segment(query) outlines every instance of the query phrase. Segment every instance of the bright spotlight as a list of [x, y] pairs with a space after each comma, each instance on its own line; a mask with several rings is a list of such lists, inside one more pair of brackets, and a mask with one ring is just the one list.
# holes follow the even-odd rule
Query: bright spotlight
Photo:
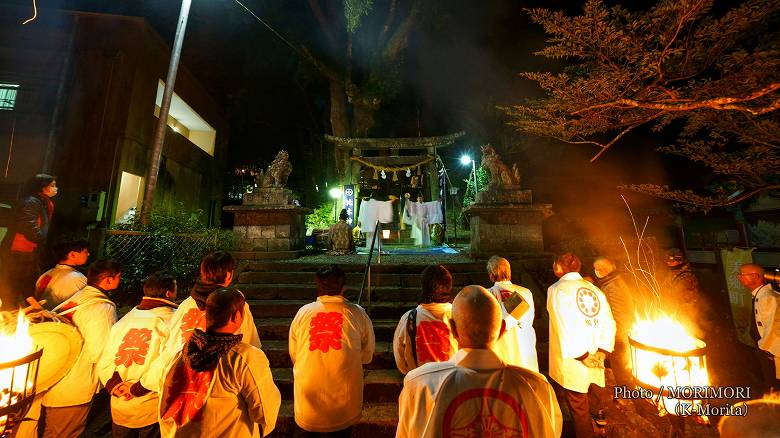
[[472, 161], [471, 157], [467, 155], [463, 155], [460, 159], [461, 164], [465, 166], [469, 165]]
[[334, 187], [329, 190], [329, 194], [332, 199], [336, 199], [340, 198], [342, 194], [342, 190], [338, 187]]

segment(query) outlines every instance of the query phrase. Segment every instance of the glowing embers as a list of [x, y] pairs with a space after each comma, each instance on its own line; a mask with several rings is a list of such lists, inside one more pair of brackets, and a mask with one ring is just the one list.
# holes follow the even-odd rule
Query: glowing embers
[[37, 378], [38, 366], [42, 351], [36, 349], [32, 339], [29, 334], [29, 322], [20, 311], [14, 328], [13, 324], [0, 327], [0, 436], [4, 436], [9, 433], [13, 427], [26, 413], [35, 395], [35, 382]]
[[693, 395], [709, 384], [706, 362], [704, 342], [690, 335], [683, 325], [665, 314], [654, 319], [646, 319], [638, 318], [629, 336], [632, 373], [638, 386], [653, 390], [656, 396], [653, 400], [657, 403], [660, 415], [668, 413], [677, 415], [691, 411], [691, 406], [697, 406], [702, 402]]

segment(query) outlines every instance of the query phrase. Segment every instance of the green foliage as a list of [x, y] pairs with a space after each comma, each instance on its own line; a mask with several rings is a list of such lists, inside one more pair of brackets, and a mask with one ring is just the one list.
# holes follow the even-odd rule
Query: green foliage
[[[512, 124], [523, 132], [596, 148], [595, 160], [636, 128], [647, 126], [655, 132], [670, 131], [679, 138], [673, 145], [658, 144], [660, 151], [684, 157], [708, 166], [724, 183], [713, 192], [703, 187], [687, 191], [672, 190], [661, 186], [637, 185], [628, 188], [706, 209], [731, 203], [729, 184], [748, 194], [780, 187], [777, 182], [780, 165], [780, 25], [780, 3], [775, 0], [747, 0], [726, 11], [713, 11], [711, 0], [662, 0], [650, 9], [635, 11], [609, 6], [602, 0], [588, 0], [581, 15], [573, 16], [543, 8], [528, 10], [533, 21], [543, 27], [548, 36], [547, 44], [537, 55], [568, 62], [563, 72], [527, 72], [522, 75], [536, 82], [547, 93], [545, 97], [504, 109], [513, 119]], [[669, 136], [658, 135], [660, 142]]]
[[149, 275], [158, 270], [168, 270], [176, 276], [179, 289], [179, 295], [183, 297], [198, 277], [200, 260], [208, 253], [218, 250], [232, 250], [235, 246], [233, 231], [204, 226], [201, 220], [202, 211], [192, 212], [179, 208], [173, 211], [159, 212], [152, 213], [149, 223], [145, 225], [137, 221], [115, 225], [106, 238], [103, 255], [123, 262], [123, 270], [121, 288], [124, 292], [120, 297], [126, 304], [135, 305], [141, 297], [143, 283]]
[[[486, 188], [490, 181], [491, 176], [489, 171], [483, 167], [478, 167], [476, 170], [477, 180], [478, 186], [475, 191], [473, 174], [469, 172], [469, 178], [466, 180], [467, 184], [463, 199], [463, 210], [475, 202], [476, 192], [481, 192]], [[459, 222], [463, 223], [464, 215], [462, 210], [459, 217]]]
[[314, 208], [312, 213], [306, 216], [305, 221], [306, 222], [307, 234], [311, 234], [312, 231], [316, 229], [325, 229], [330, 227], [330, 225], [334, 223], [334, 214], [333, 210], [334, 202], [323, 202], [319, 207]]
[[353, 33], [357, 30], [363, 18], [369, 14], [372, 10], [374, 5], [374, 0], [344, 0], [344, 15], [346, 20], [348, 32]]

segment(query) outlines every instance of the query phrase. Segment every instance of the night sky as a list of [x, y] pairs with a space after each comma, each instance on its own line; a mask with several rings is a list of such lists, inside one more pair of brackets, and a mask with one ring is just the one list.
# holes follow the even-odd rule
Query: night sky
[[[545, 43], [541, 28], [532, 24], [522, 8], [543, 6], [578, 13], [578, 2], [494, 0], [483, 2], [458, 0], [435, 2], [424, 20], [411, 34], [402, 69], [402, 91], [381, 110], [373, 137], [436, 135], [465, 130], [468, 136], [461, 142], [441, 152], [455, 182], [466, 176], [456, 160], [464, 150], [478, 151], [479, 144], [492, 143], [507, 162], [520, 161], [526, 188], [533, 189], [537, 201], [553, 203], [560, 214], [578, 220], [594, 230], [605, 227], [604, 219], [590, 220], [596, 210], [624, 222], [627, 217], [616, 187], [620, 183], [674, 183], [672, 176], [691, 163], [660, 155], [653, 149], [669, 141], [647, 131], [639, 131], [594, 164], [587, 163], [594, 149], [527, 137], [514, 131], [496, 106], [521, 102], [526, 98], [540, 95], [535, 84], [518, 76], [518, 72], [561, 68], [548, 59], [532, 55]], [[323, 153], [322, 134], [328, 132], [328, 83], [291, 48], [232, 0], [194, 0], [182, 55], [183, 63], [201, 82], [222, 107], [230, 123], [229, 170], [239, 165], [269, 162], [278, 149], [289, 149], [293, 163], [317, 158]], [[180, 3], [176, 1], [142, 0], [40, 0], [38, 6], [144, 17], [168, 44], [172, 43]], [[248, 0], [243, 2], [294, 46], [304, 45], [315, 51], [322, 50], [324, 38], [306, 1]], [[305, 194], [316, 184], [323, 184], [330, 172], [293, 171], [290, 185]], [[655, 201], [629, 193], [632, 205], [654, 207]], [[0, 4], [32, 5], [29, 0], [0, 0]], [[310, 205], [318, 203], [310, 194], [306, 200]], [[380, 10], [386, 2], [377, 0], [375, 8]], [[377, 25], [377, 20], [367, 20], [366, 26]], [[361, 48], [358, 31], [355, 46]]]

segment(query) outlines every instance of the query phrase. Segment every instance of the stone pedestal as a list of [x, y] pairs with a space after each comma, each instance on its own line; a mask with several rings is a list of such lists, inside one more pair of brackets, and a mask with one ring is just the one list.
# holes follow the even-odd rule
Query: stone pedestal
[[522, 205], [532, 204], [532, 190], [524, 190], [517, 186], [506, 186], [490, 187], [490, 186], [485, 190], [477, 193], [476, 200], [476, 204], [491, 205], [522, 204]]
[[269, 206], [270, 207], [276, 206], [281, 207], [292, 206], [293, 202], [293, 195], [291, 190], [284, 188], [277, 188], [270, 187], [266, 188], [257, 188], [251, 193], [244, 194], [243, 201], [243, 205]]
[[245, 195], [244, 200], [244, 205], [236, 206], [227, 206], [223, 209], [235, 215], [233, 230], [238, 241], [238, 251], [268, 253], [262, 258], [288, 258], [296, 255], [305, 248], [304, 240], [306, 231], [305, 216], [311, 213], [310, 209], [292, 205], [291, 191], [283, 188], [264, 188]]
[[543, 213], [547, 204], [532, 204], [532, 192], [528, 190], [522, 190], [518, 187], [492, 187], [477, 194], [477, 202], [471, 205], [464, 211], [470, 218], [471, 242], [471, 256], [483, 258], [495, 255], [505, 256], [538, 253], [544, 251], [542, 232]]

